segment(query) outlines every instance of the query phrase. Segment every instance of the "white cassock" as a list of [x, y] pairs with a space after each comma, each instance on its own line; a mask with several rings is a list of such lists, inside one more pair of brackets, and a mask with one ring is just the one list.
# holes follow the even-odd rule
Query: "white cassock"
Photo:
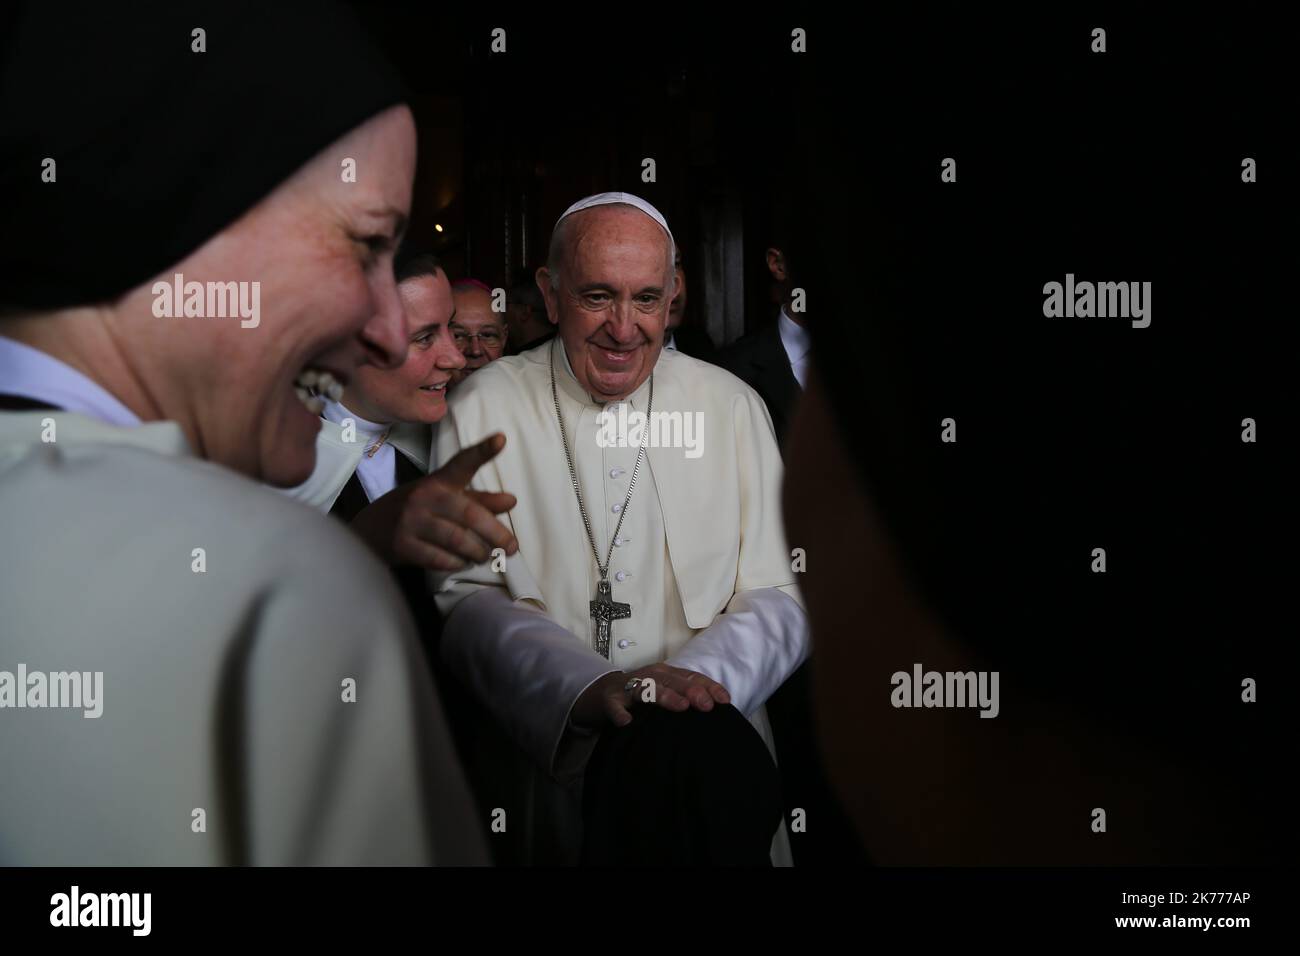
[[396, 487], [395, 454], [402, 454], [422, 473], [428, 473], [431, 453], [431, 426], [417, 423], [400, 423], [391, 427], [367, 421], [336, 402], [327, 402], [316, 444], [317, 460], [312, 475], [302, 484], [290, 489], [276, 489], [320, 511], [328, 513], [353, 474], [357, 475], [368, 499], [372, 502]]
[[[768, 413], [757, 393], [730, 373], [676, 351], [662, 350], [654, 370], [654, 410], [701, 416], [698, 456], [682, 447], [648, 447], [608, 568], [614, 600], [631, 605], [631, 618], [614, 622], [609, 660], [594, 650], [590, 605], [600, 578], [575, 497], [557, 422], [550, 382], [552, 347], [550, 343], [492, 363], [452, 390], [448, 415], [438, 430], [436, 459], [440, 462], [497, 430], [508, 437], [504, 451], [479, 471], [472, 487], [512, 492], [519, 502], [507, 516], [520, 548], [498, 573], [490, 563], [432, 578], [445, 625], [441, 651], [447, 664], [482, 700], [534, 762], [561, 783], [579, 775], [595, 741], [569, 726], [570, 709], [582, 691], [604, 674], [664, 662], [705, 674], [726, 686], [735, 705], [773, 746], [762, 704], [809, 654], [809, 633], [783, 533], [779, 499], [782, 465]], [[639, 448], [600, 446], [601, 408], [618, 415], [620, 403], [598, 404], [581, 388], [558, 341], [553, 358], [560, 406], [585, 505], [602, 562], [615, 532]], [[646, 411], [650, 379], [627, 400], [628, 410]], [[789, 860], [784, 828], [774, 844], [774, 860]]]
[[[4, 530], [0, 552], [0, 671], [102, 673], [102, 716], [86, 718], [80, 708], [14, 707], [0, 674], [0, 861], [8, 865], [401, 864], [486, 862], [484, 841], [409, 619], [390, 576], [345, 528], [222, 467], [194, 458], [175, 422], [140, 423], [118, 400], [77, 371], [34, 349], [0, 338], [0, 391], [46, 402], [68, 411], [0, 411], [0, 509]], [[343, 701], [347, 680], [355, 681], [355, 702]]]

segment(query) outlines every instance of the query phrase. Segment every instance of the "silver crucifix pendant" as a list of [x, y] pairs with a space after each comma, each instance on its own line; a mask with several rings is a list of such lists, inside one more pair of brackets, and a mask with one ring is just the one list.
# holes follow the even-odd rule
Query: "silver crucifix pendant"
[[612, 601], [611, 585], [608, 580], [602, 578], [598, 583], [596, 599], [590, 601], [590, 615], [596, 628], [593, 642], [595, 650], [609, 660], [612, 631], [612, 621], [630, 618], [631, 614], [630, 604]]

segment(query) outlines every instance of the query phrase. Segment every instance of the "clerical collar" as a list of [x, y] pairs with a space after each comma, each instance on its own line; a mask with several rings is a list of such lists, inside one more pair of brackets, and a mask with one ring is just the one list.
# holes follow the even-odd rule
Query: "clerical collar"
[[372, 422], [347, 409], [342, 403], [327, 400], [321, 416], [327, 420], [342, 425], [349, 418], [354, 424], [358, 432], [370, 439], [376, 439], [388, 433], [391, 429], [392, 425]]
[[352, 412], [340, 403], [327, 400], [321, 416], [327, 420], [342, 426], [345, 420], [351, 419], [364, 445], [364, 453], [377, 453], [384, 443], [390, 444], [423, 470], [427, 471], [430, 466], [433, 426], [420, 423], [397, 422], [390, 425], [370, 421]]
[[[601, 400], [589, 394], [578, 381], [572, 369], [562, 339], [557, 335], [553, 340], [553, 351], [558, 352], [562, 358], [554, 361], [558, 370], [556, 376], [559, 387], [570, 397], [581, 404], [602, 407], [607, 404], [618, 404]], [[624, 401], [628, 401], [634, 406], [639, 404], [644, 405], [650, 376]]]
[[0, 336], [0, 382], [5, 393], [41, 401], [65, 411], [81, 414], [105, 423], [122, 427], [135, 427], [142, 424], [140, 418], [108, 391], [78, 370], [46, 353], [20, 342]]

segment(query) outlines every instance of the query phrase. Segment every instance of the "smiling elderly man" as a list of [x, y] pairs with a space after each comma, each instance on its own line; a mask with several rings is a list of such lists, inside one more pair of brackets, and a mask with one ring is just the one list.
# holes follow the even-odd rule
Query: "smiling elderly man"
[[[786, 845], [763, 702], [808, 655], [808, 633], [778, 510], [781, 464], [770, 420], [757, 393], [726, 371], [662, 347], [674, 282], [674, 243], [666, 221], [650, 204], [628, 193], [605, 193], [572, 205], [555, 225], [548, 263], [536, 276], [558, 337], [525, 353], [493, 362], [457, 387], [437, 442], [440, 462], [497, 430], [506, 433], [506, 449], [476, 476], [473, 486], [487, 492], [511, 491], [519, 500], [508, 519], [520, 549], [514, 556], [434, 577], [445, 618], [443, 658], [502, 723], [505, 730], [565, 792], [535, 786], [512, 804], [539, 833], [564, 833], [557, 857], [588, 862], [757, 863], [785, 859]], [[606, 415], [639, 411], [703, 417], [703, 453], [638, 441], [599, 441]]]

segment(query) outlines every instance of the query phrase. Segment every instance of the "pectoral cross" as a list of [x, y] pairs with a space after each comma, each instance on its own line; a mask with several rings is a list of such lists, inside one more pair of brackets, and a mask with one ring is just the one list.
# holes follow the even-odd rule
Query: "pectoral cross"
[[630, 604], [613, 601], [609, 580], [602, 579], [598, 582], [597, 597], [590, 602], [590, 615], [595, 625], [594, 647], [597, 652], [607, 659], [610, 655], [610, 645], [612, 633], [612, 621], [631, 617]]

